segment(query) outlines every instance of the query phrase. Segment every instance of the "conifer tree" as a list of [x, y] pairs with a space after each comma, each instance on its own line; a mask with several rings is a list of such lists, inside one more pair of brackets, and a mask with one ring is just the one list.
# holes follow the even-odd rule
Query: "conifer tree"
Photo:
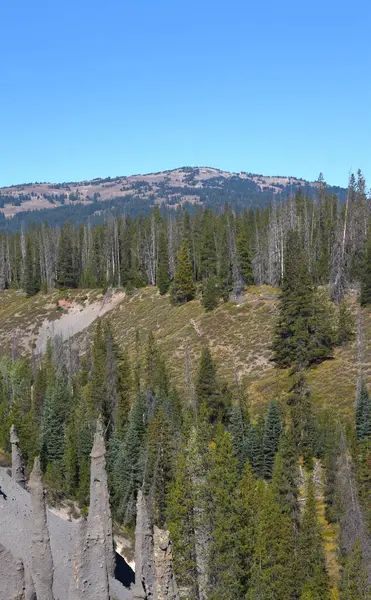
[[279, 449], [275, 458], [272, 480], [272, 490], [281, 507], [282, 512], [290, 516], [294, 525], [296, 533], [299, 527], [299, 519], [300, 513], [298, 499], [299, 495], [298, 484], [298, 456], [293, 441], [293, 437], [290, 430], [282, 436], [279, 445]]
[[367, 574], [364, 568], [362, 549], [358, 537], [349, 556], [346, 556], [343, 562], [341, 573], [340, 588], [340, 600], [370, 600], [371, 596], [371, 588], [367, 581]]
[[220, 295], [220, 289], [218, 280], [215, 275], [212, 274], [204, 281], [203, 285], [202, 300], [202, 304], [207, 312], [211, 311], [217, 307], [219, 303]]
[[238, 400], [233, 402], [230, 410], [229, 419], [229, 430], [231, 434], [233, 447], [235, 453], [237, 457], [239, 469], [242, 470], [247, 458], [247, 446], [246, 442], [247, 434], [247, 427], [249, 424], [246, 420], [240, 401]]
[[250, 426], [250, 430], [247, 437], [247, 456], [256, 476], [261, 477], [263, 476], [264, 466], [264, 452], [263, 443], [265, 423], [263, 415], [260, 415], [256, 423]]
[[296, 230], [288, 233], [282, 290], [280, 300], [280, 311], [276, 326], [274, 342], [273, 343], [274, 359], [279, 367], [292, 367], [296, 370], [307, 368], [312, 363], [332, 356], [333, 341], [325, 308], [321, 304], [321, 298], [315, 295], [307, 265], [307, 261], [300, 238]]
[[56, 269], [57, 277], [57, 286], [64, 288], [73, 288], [77, 286], [78, 279], [74, 253], [73, 232], [72, 224], [68, 223], [63, 225], [61, 229], [58, 249]]
[[359, 391], [357, 395], [356, 404], [356, 432], [358, 440], [362, 440], [366, 437], [371, 436], [371, 400], [369, 396], [367, 387], [366, 383], [364, 379], [362, 379], [361, 386]]
[[355, 324], [353, 315], [347, 306], [347, 305], [344, 299], [340, 304], [339, 309], [337, 328], [336, 335], [336, 343], [340, 346], [344, 344], [348, 341], [353, 339], [355, 334], [354, 330]]
[[270, 402], [265, 423], [263, 442], [263, 453], [264, 457], [263, 476], [266, 480], [272, 477], [274, 462], [282, 430], [282, 419], [280, 410], [276, 401], [274, 400]]
[[254, 280], [253, 279], [252, 265], [250, 249], [248, 240], [245, 229], [242, 225], [236, 239], [236, 243], [239, 261], [242, 275], [244, 283], [247, 286], [253, 284]]
[[239, 546], [237, 534], [240, 528], [240, 518], [235, 501], [238, 478], [237, 460], [234, 453], [230, 434], [225, 431], [222, 425], [218, 425], [215, 437], [215, 443], [212, 448], [211, 465], [208, 481], [212, 496], [211, 500], [213, 519], [213, 526], [211, 536], [212, 542], [210, 546], [209, 568], [210, 590], [208, 597], [211, 600], [217, 600], [221, 598], [242, 598], [241, 580], [242, 576], [242, 567], [240, 560], [242, 551]]
[[152, 510], [153, 522], [159, 527], [164, 527], [166, 516], [166, 498], [174, 467], [173, 460], [175, 450], [174, 445], [173, 434], [168, 417], [164, 410], [163, 406], [160, 406], [149, 423], [147, 430], [146, 441], [146, 451], [144, 481], [144, 489], [148, 498]]
[[270, 486], [266, 486], [261, 479], [257, 485], [257, 493], [258, 519], [256, 533], [250, 586], [246, 598], [250, 600], [254, 600], [258, 598], [273, 598], [279, 600], [294, 600], [297, 596], [297, 586], [295, 568], [294, 547], [294, 530], [291, 520], [287, 515], [283, 514]]
[[205, 345], [202, 349], [196, 385], [196, 394], [199, 406], [204, 405], [208, 411], [210, 422], [214, 423], [218, 420], [224, 420], [227, 408], [225, 395], [222, 394], [217, 378], [216, 366], [211, 354], [209, 346]]
[[235, 495], [236, 509], [239, 516], [239, 526], [235, 535], [238, 554], [237, 560], [240, 566], [240, 579], [243, 598], [245, 598], [250, 586], [251, 578], [251, 571], [253, 566], [256, 535], [257, 516], [260, 508], [257, 503], [256, 482], [254, 473], [248, 461], [246, 461], [241, 478], [238, 483]]
[[26, 246], [25, 267], [25, 278], [24, 289], [28, 297], [35, 295], [39, 291], [41, 286], [38, 256], [35, 257], [36, 249], [36, 241], [32, 235], [32, 231], [27, 236]]
[[162, 226], [159, 242], [158, 258], [157, 277], [157, 285], [159, 289], [161, 295], [164, 295], [168, 290], [170, 286], [169, 258], [168, 246], [167, 230], [164, 222]]
[[146, 431], [145, 420], [145, 403], [143, 395], [139, 394], [135, 400], [130, 414], [127, 431], [123, 442], [122, 442], [118, 458], [114, 466], [113, 483], [115, 494], [114, 501], [118, 508], [118, 514], [125, 524], [131, 524], [135, 515], [137, 490], [141, 487], [143, 479], [143, 439]]
[[322, 537], [320, 528], [317, 517], [315, 494], [313, 479], [311, 475], [308, 481], [305, 507], [300, 530], [299, 545], [300, 574], [302, 582], [302, 593], [315, 600], [328, 600], [329, 596], [328, 579], [325, 562]]
[[196, 289], [193, 279], [193, 272], [188, 247], [186, 241], [183, 240], [177, 259], [177, 265], [171, 292], [172, 300], [175, 303], [180, 303], [189, 301], [194, 298]]
[[290, 409], [291, 425], [291, 429], [296, 447], [299, 455], [303, 456], [306, 466], [310, 468], [312, 464], [312, 459], [314, 455], [314, 450], [316, 434], [316, 426], [312, 408], [310, 392], [307, 386], [305, 376], [301, 373], [294, 382], [288, 402]]
[[43, 412], [41, 428], [41, 455], [43, 468], [46, 469], [48, 463], [56, 462], [60, 466], [64, 452], [64, 440], [66, 416], [70, 405], [70, 395], [64, 379], [61, 374], [57, 374], [54, 388], [50, 385], [46, 393]]
[[174, 550], [174, 567], [177, 583], [180, 590], [185, 590], [191, 598], [198, 598], [198, 585], [196, 551], [194, 499], [190, 476], [188, 446], [187, 435], [183, 440], [176, 458], [175, 476], [169, 487], [166, 513], [168, 526]]

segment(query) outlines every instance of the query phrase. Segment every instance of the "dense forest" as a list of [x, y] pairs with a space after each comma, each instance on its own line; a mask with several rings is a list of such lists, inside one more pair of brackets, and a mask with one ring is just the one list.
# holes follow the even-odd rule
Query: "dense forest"
[[[43, 225], [0, 236], [0, 287], [22, 289], [28, 296], [54, 289], [123, 287], [129, 295], [135, 288], [151, 285], [177, 306], [199, 297], [206, 312], [231, 299], [240, 301], [246, 286], [266, 283], [280, 287], [279, 307], [272, 347], [274, 364], [290, 372], [290, 391], [284, 403], [274, 398], [258, 415], [251, 413], [247, 389], [242, 388], [237, 377], [233, 385], [221, 379], [211, 348], [205, 343], [198, 363], [196, 377], [192, 377], [189, 350], [184, 355], [184, 388], [177, 390], [152, 332], [137, 331], [134, 352], [119, 346], [108, 321], [98, 320], [90, 343], [80, 348], [57, 338], [49, 340], [45, 355], [3, 359], [0, 363], [0, 448], [9, 453], [9, 428], [14, 422], [27, 464], [39, 454], [51, 503], [73, 500], [85, 513], [89, 494], [89, 458], [97, 416], [102, 415], [108, 452], [108, 472], [114, 518], [131, 536], [135, 526], [137, 493], [142, 490], [147, 500], [153, 525], [168, 528], [173, 545], [175, 573], [181, 598], [189, 600], [331, 600], [359, 600], [371, 598], [371, 470], [371, 400], [364, 375], [360, 368], [352, 417], [340, 422], [336, 412], [313, 406], [307, 375], [312, 366], [331, 359], [335, 348], [356, 339], [362, 355], [362, 313], [371, 302], [371, 211], [362, 172], [350, 178], [345, 204], [329, 191], [321, 178], [315, 197], [300, 189], [286, 202], [240, 213], [227, 204], [217, 212], [208, 208], [164, 214], [157, 207], [147, 215], [108, 218], [101, 226], [64, 224], [60, 229]], [[327, 527], [337, 528], [339, 542], [334, 567], [324, 540]], [[350, 288], [358, 293], [357, 321], [346, 300]]]

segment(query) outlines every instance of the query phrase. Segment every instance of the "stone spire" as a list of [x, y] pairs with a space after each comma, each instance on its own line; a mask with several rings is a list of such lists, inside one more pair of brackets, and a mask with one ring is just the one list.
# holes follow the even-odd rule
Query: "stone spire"
[[135, 535], [135, 579], [134, 592], [133, 596], [134, 600], [157, 600], [156, 589], [156, 575], [153, 546], [153, 535], [146, 502], [143, 492], [139, 490], [137, 500], [137, 511]]
[[179, 595], [175, 579], [173, 567], [173, 562], [172, 545], [169, 536], [169, 532], [154, 526], [154, 533], [153, 537], [154, 547], [154, 555], [156, 571], [156, 582], [157, 600], [179, 600]]
[[32, 518], [30, 519], [31, 539], [31, 554], [28, 561], [32, 572], [32, 578], [34, 583], [37, 600], [54, 600], [53, 591], [53, 573], [54, 569], [50, 543], [47, 519], [47, 515], [42, 477], [39, 458], [36, 458], [29, 482], [29, 486], [31, 494], [32, 512]]
[[10, 430], [10, 439], [12, 451], [12, 477], [21, 487], [26, 488], [26, 480], [24, 470], [24, 466], [21, 454], [19, 447], [19, 439], [16, 432], [15, 428], [13, 423]]
[[89, 576], [91, 582], [89, 600], [109, 600], [109, 579], [114, 576], [115, 560], [113, 545], [112, 522], [107, 479], [105, 455], [106, 451], [103, 433], [102, 419], [98, 417], [96, 431], [91, 456], [90, 504], [87, 522], [87, 532], [86, 541], [88, 556], [88, 564], [92, 565], [92, 571]]

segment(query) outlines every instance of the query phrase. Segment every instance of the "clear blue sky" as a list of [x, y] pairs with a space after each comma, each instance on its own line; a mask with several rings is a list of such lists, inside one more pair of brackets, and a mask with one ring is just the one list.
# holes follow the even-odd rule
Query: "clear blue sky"
[[0, 186], [29, 181], [61, 181], [156, 171], [186, 165], [208, 165], [228, 170], [290, 175], [314, 179], [321, 170], [330, 184], [346, 184], [349, 170], [362, 168], [371, 186], [371, 8], [369, 0], [252, 1], [246, 0], [145, 0], [1, 0], [0, 5]]

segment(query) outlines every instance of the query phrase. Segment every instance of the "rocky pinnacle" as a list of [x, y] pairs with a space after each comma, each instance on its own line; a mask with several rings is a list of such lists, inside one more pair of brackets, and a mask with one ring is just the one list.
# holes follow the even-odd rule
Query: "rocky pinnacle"
[[30, 524], [31, 554], [29, 558], [29, 562], [36, 593], [37, 600], [54, 600], [53, 591], [53, 561], [50, 544], [43, 484], [39, 458], [36, 458], [29, 482], [29, 486], [31, 494], [32, 512], [32, 518]]
[[25, 488], [26, 484], [26, 480], [24, 470], [24, 466], [21, 453], [19, 447], [19, 439], [16, 432], [15, 428], [13, 423], [10, 430], [10, 438], [12, 453], [12, 477], [21, 487]]

